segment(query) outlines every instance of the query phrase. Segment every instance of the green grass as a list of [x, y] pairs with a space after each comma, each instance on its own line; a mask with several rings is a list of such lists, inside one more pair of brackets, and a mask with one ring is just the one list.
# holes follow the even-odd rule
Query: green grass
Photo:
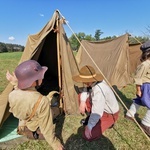
[[8, 83], [8, 82], [5, 77], [6, 71], [9, 70], [11, 72], [13, 72], [19, 61], [21, 56], [22, 52], [15, 52], [11, 53], [0, 53], [0, 93], [1, 93]]
[[[90, 142], [88, 142], [82, 139], [81, 134], [82, 136], [83, 127], [81, 127], [80, 122], [80, 120], [84, 117], [80, 115], [71, 115], [61, 116], [55, 125], [56, 127], [56, 135], [61, 139], [65, 146], [66, 150], [133, 150], [146, 150], [150, 149], [150, 142], [147, 138], [142, 132], [136, 124], [124, 118], [124, 114], [126, 110], [122, 105], [118, 99], [120, 107], [120, 114], [119, 119], [113, 128], [109, 129], [103, 134], [102, 138], [96, 141]], [[8, 83], [5, 78], [5, 74], [7, 69], [11, 71], [13, 71], [16, 66], [17, 65], [21, 55], [21, 53], [8, 53], [2, 54], [4, 53], [0, 54], [0, 60], [1, 64], [0, 69], [1, 69], [0, 76], [0, 92], [1, 90], [1, 93]], [[12, 150], [49, 150], [51, 149], [47, 143], [46, 141], [30, 140], [29, 140], [21, 144], [17, 145], [16, 144]], [[117, 92], [123, 103], [129, 108], [132, 102], [132, 99], [135, 95], [135, 86], [133, 85], [129, 85], [120, 91], [116, 89]], [[145, 107], [141, 107], [138, 113], [139, 113], [139, 119], [143, 117], [146, 111]]]

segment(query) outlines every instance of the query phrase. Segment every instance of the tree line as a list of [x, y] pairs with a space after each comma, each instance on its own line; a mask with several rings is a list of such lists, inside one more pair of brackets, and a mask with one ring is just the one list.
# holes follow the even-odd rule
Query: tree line
[[[110, 36], [102, 38], [101, 39], [101, 35], [104, 33], [99, 29], [95, 31], [95, 35], [93, 36], [90, 34], [91, 35], [87, 35], [83, 32], [75, 33], [75, 36], [73, 33], [69, 39], [70, 44], [73, 50], [78, 50], [80, 46], [79, 40], [80, 41], [84, 40], [91, 41], [102, 41], [111, 40], [117, 38], [117, 36], [113, 35], [115, 36]], [[140, 42], [141, 43], [143, 43], [147, 41], [148, 40], [149, 40], [148, 36], [143, 36], [145, 37], [139, 36], [131, 37], [129, 34], [129, 44], [136, 44]]]
[[0, 53], [7, 52], [12, 52], [23, 51], [24, 50], [24, 46], [16, 44], [4, 43], [0, 42]]

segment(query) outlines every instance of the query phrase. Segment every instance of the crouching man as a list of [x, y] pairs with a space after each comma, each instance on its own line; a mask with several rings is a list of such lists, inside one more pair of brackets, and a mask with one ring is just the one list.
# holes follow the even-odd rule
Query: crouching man
[[84, 114], [86, 110], [87, 111], [89, 112], [89, 115], [86, 120], [87, 122], [87, 126], [84, 122], [85, 128], [85, 129], [83, 133], [83, 138], [88, 141], [92, 141], [100, 138], [104, 131], [110, 128], [114, 125], [118, 118], [119, 112], [119, 106], [116, 98], [112, 90], [111, 89], [103, 79], [103, 76], [100, 74], [96, 74], [95, 69], [90, 66], [85, 66], [80, 69], [80, 74], [75, 76], [73, 76], [73, 80], [77, 82], [81, 82], [81, 83], [85, 84], [85, 87], [80, 95], [80, 103], [79, 108], [81, 113]]

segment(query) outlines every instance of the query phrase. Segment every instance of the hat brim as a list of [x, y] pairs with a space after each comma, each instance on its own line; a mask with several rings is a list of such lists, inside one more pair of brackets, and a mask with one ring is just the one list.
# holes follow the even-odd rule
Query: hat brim
[[82, 82], [86, 83], [91, 82], [102, 81], [103, 80], [103, 76], [100, 74], [96, 74], [96, 76], [87, 78], [81, 77], [78, 75], [72, 77], [75, 82], [81, 82], [84, 83]]

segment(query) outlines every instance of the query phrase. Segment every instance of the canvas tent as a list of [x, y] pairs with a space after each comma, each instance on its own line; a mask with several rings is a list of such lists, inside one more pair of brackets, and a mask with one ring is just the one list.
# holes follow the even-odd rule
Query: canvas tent
[[141, 44], [139, 43], [137, 44], [130, 44], [129, 47], [129, 51], [130, 65], [131, 77], [136, 70], [137, 66], [141, 63], [140, 60], [140, 59], [142, 52], [140, 49]]
[[[133, 73], [137, 65], [138, 64], [136, 59], [139, 59], [137, 58], [140, 54], [139, 45], [133, 46], [129, 46], [128, 40], [129, 34], [125, 34], [121, 36], [112, 40], [97, 42], [90, 42], [85, 40], [81, 41], [81, 46], [80, 46], [76, 56], [76, 59], [79, 65], [79, 67], [81, 67], [85, 65], [89, 65], [93, 66], [96, 70], [96, 72], [100, 72], [101, 71], [104, 75], [109, 83], [113, 86], [115, 85], [119, 89], [120, 89], [133, 81], [131, 77], [131, 73]], [[91, 58], [89, 56], [90, 54]], [[94, 59], [94, 64], [93, 62]]]
[[[48, 67], [48, 71], [46, 72], [42, 86], [39, 90], [42, 94], [46, 95], [51, 91], [55, 90], [56, 91], [60, 91], [64, 94], [63, 99], [64, 112], [67, 114], [76, 114], [78, 113], [78, 109], [77, 94], [74, 88], [74, 83], [71, 76], [78, 73], [78, 67], [75, 60], [73, 53], [71, 49], [65, 32], [63, 27], [64, 19], [60, 15], [59, 11], [56, 10], [50, 20], [39, 33], [32, 35], [29, 36], [23, 53], [19, 63], [30, 59], [37, 60], [42, 66], [46, 66]], [[2, 125], [4, 121], [8, 118], [9, 114], [8, 95], [13, 89], [12, 85], [8, 84], [6, 88], [2, 93], [0, 96], [0, 125]]]

